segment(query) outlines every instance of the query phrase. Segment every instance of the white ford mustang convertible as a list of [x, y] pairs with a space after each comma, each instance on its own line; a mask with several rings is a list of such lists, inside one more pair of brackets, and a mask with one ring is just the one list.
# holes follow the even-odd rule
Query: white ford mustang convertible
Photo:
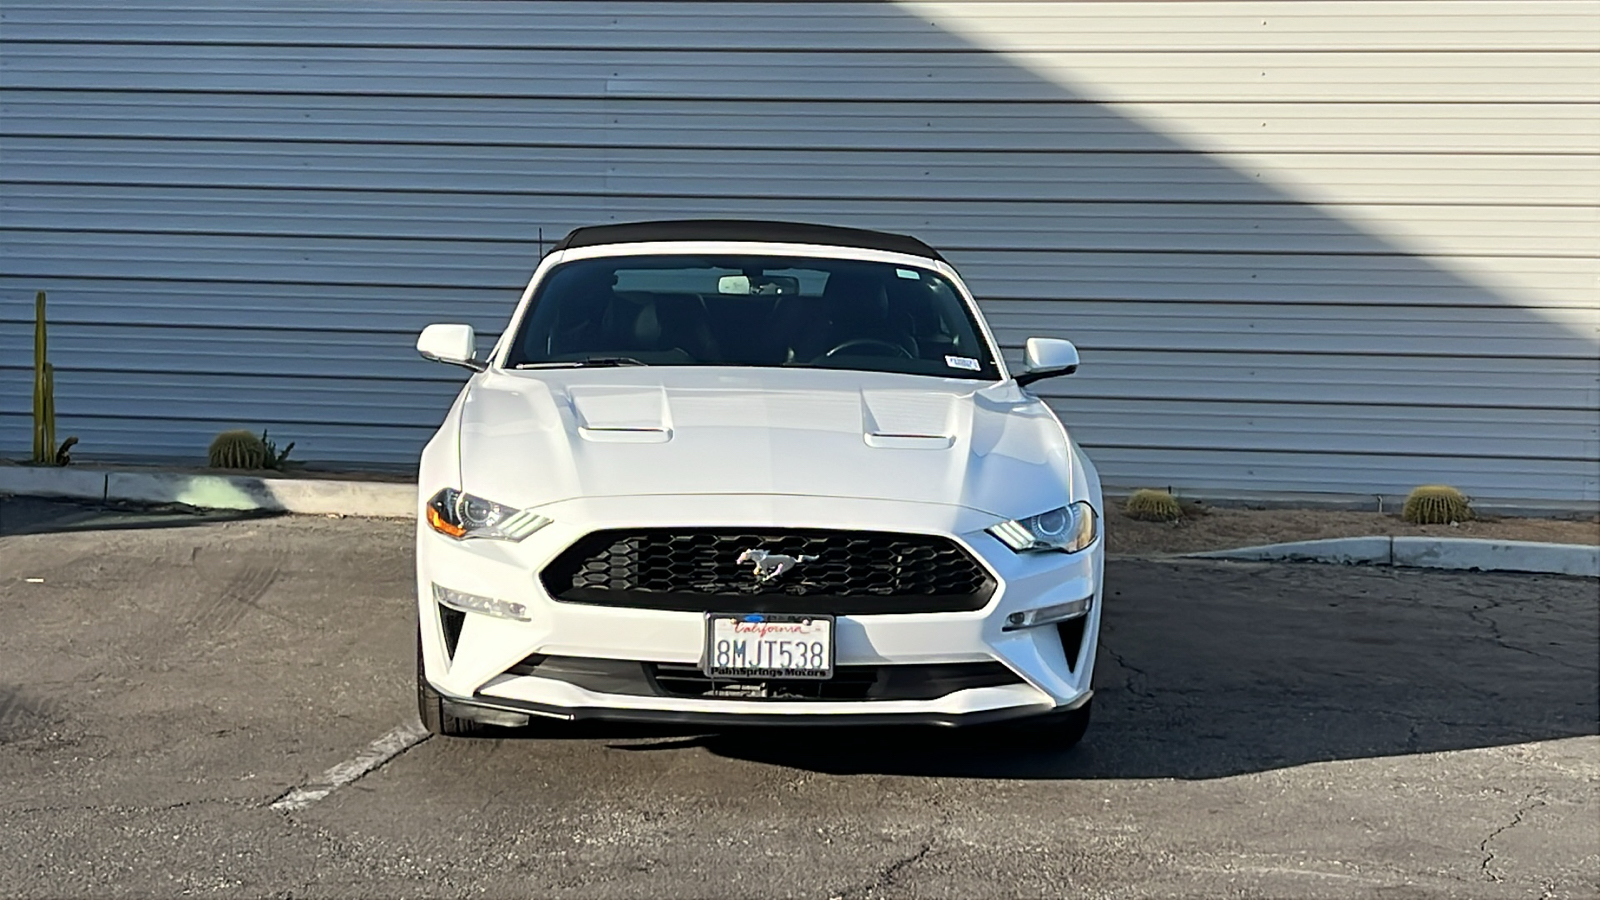
[[417, 539], [418, 637], [417, 684], [421, 721], [437, 735], [594, 719], [697, 725], [984, 724], [1015, 721], [1057, 747], [1077, 743], [1087, 726], [1102, 599], [1101, 493], [1095, 469], [1028, 383], [1076, 370], [1079, 354], [1067, 340], [1029, 339], [1023, 369], [1009, 369], [966, 286], [936, 250], [910, 237], [847, 228], [755, 221], [676, 221], [577, 228], [540, 262], [494, 349], [479, 359], [469, 325], [429, 325], [416, 344], [423, 356], [474, 370], [421, 457]]

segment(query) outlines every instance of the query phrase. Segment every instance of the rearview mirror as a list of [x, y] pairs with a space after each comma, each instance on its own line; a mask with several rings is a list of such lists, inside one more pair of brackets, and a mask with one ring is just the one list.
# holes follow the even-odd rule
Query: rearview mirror
[[1025, 347], [1025, 370], [1014, 377], [1019, 385], [1026, 385], [1050, 377], [1073, 374], [1079, 366], [1079, 355], [1073, 343], [1063, 339], [1033, 337], [1027, 340]]
[[724, 295], [791, 296], [799, 293], [799, 279], [792, 276], [771, 276], [763, 275], [753, 280], [749, 275], [730, 275], [720, 277], [718, 281], [718, 293]]
[[476, 348], [476, 339], [474, 330], [471, 326], [463, 324], [433, 324], [426, 327], [419, 336], [416, 343], [417, 350], [424, 358], [481, 371], [487, 367], [486, 363], [474, 359]]

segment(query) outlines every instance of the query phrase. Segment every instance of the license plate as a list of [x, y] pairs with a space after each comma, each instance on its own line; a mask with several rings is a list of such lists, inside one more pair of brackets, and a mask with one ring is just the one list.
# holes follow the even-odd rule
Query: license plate
[[706, 649], [703, 670], [710, 678], [750, 678], [831, 679], [834, 660], [833, 617], [787, 614], [714, 614], [707, 614]]

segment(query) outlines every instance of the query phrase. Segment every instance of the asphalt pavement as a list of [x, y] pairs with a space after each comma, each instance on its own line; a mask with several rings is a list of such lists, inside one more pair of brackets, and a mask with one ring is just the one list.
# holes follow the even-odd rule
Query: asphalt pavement
[[[411, 525], [392, 521], [109, 510], [0, 497], [0, 896], [545, 897], [1549, 897], [1600, 897], [1600, 585], [1593, 579], [1291, 564], [1117, 560], [1110, 563], [1094, 725], [1075, 751], [1027, 750], [951, 731], [822, 729], [702, 733], [609, 728], [558, 739], [414, 740]], [[336, 782], [341, 785], [290, 811], [272, 804]]]

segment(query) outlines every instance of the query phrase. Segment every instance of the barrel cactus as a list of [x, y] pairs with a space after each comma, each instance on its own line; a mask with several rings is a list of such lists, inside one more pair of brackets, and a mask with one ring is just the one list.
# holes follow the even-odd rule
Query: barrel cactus
[[1414, 524], [1446, 524], [1470, 520], [1473, 516], [1468, 499], [1456, 488], [1446, 485], [1424, 485], [1416, 488], [1407, 496], [1402, 511], [1404, 521]]
[[1125, 503], [1124, 512], [1129, 518], [1145, 521], [1156, 521], [1171, 522], [1183, 518], [1183, 511], [1179, 502], [1170, 492], [1151, 489], [1141, 489], [1132, 493]]
[[214, 468], [249, 469], [261, 469], [267, 467], [269, 460], [268, 448], [261, 437], [247, 430], [234, 430], [221, 433], [212, 442], [209, 449], [209, 465]]

